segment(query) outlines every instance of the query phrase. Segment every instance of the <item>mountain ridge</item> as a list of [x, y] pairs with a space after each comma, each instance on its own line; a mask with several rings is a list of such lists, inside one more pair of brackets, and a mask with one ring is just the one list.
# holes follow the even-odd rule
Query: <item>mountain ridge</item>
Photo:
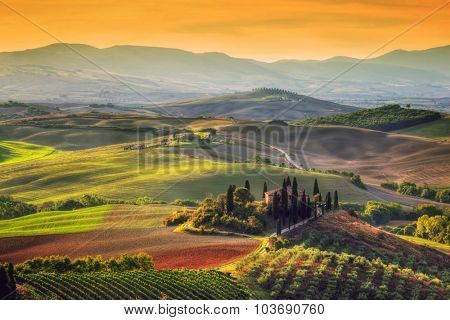
[[0, 53], [0, 100], [18, 100], [26, 102], [124, 103], [136, 106], [148, 102], [143, 96], [151, 97], [151, 101], [164, 102], [199, 97], [208, 94], [216, 95], [249, 90], [256, 87], [280, 87], [309, 95], [314, 94], [316, 98], [330, 100], [368, 100], [383, 97], [394, 99], [406, 97], [417, 97], [440, 98], [447, 95], [450, 82], [450, 68], [447, 61], [450, 56], [450, 46], [412, 51], [395, 51], [365, 61], [353, 67], [358, 60], [354, 58], [339, 56], [324, 60], [281, 60], [269, 63], [250, 59], [237, 58], [220, 52], [208, 52], [196, 53], [180, 49], [125, 45], [118, 45], [100, 49], [86, 44], [57, 44], [32, 49]]

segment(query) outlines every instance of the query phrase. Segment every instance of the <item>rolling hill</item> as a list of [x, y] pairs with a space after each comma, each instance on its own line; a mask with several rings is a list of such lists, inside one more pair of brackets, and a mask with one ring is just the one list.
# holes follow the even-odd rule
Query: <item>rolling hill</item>
[[263, 298], [282, 299], [434, 299], [447, 299], [448, 271], [449, 256], [444, 253], [409, 242], [373, 227], [343, 212], [334, 212], [290, 232], [287, 236], [289, 243], [287, 247], [261, 254], [250, 255], [237, 264], [237, 275], [252, 288], [261, 293]]
[[[284, 60], [270, 63], [232, 57], [222, 53], [194, 53], [177, 49], [133, 46], [117, 46], [101, 49], [82, 44], [64, 44], [53, 44], [45, 47], [15, 52], [0, 52], [0, 99], [40, 102], [103, 103], [111, 102], [133, 106], [196, 98], [206, 94], [213, 95], [247, 90], [257, 87], [281, 87], [308, 95], [315, 93], [315, 97], [329, 100], [352, 99], [363, 101], [367, 99], [417, 97], [439, 98], [448, 95], [448, 86], [450, 75], [447, 65], [449, 46], [413, 52], [397, 51], [366, 61], [331, 83], [326, 82], [352, 67], [357, 60], [346, 57], [338, 57], [322, 61], [308, 61]], [[327, 88], [321, 88], [325, 83]]]
[[[214, 97], [167, 104], [164, 105], [163, 111], [171, 115], [187, 117], [196, 117], [200, 116], [209, 117], [232, 117], [237, 119], [258, 120], [267, 120], [278, 119], [285, 120], [302, 119], [314, 117], [332, 115], [351, 112], [359, 109], [357, 108], [317, 99], [278, 89], [267, 89], [263, 88], [250, 91]], [[160, 108], [147, 107], [146, 109], [156, 113], [161, 113]], [[289, 110], [280, 114], [284, 109]]]
[[417, 109], [403, 108], [399, 105], [387, 105], [382, 107], [357, 111], [342, 115], [337, 115], [325, 117], [321, 117], [294, 122], [294, 124], [303, 125], [340, 125], [386, 131], [390, 131], [402, 129], [420, 124], [437, 120], [441, 118], [441, 115], [437, 112]]

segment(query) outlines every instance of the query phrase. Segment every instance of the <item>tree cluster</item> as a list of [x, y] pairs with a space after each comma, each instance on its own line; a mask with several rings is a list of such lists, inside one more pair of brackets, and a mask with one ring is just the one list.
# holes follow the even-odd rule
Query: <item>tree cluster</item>
[[269, 206], [268, 212], [277, 222], [277, 229], [287, 226], [289, 227], [294, 224], [317, 215], [318, 207], [320, 207], [324, 210], [327, 211], [339, 208], [338, 194], [336, 190], [334, 193], [334, 202], [330, 191], [326, 195], [325, 203], [322, 203], [322, 198], [317, 179], [315, 179], [313, 189], [313, 199], [311, 200], [310, 196], [306, 194], [305, 190], [299, 191], [297, 179], [294, 177], [292, 184], [289, 176], [287, 179], [283, 180], [282, 186], [279, 192], [275, 192], [273, 196], [272, 202]]

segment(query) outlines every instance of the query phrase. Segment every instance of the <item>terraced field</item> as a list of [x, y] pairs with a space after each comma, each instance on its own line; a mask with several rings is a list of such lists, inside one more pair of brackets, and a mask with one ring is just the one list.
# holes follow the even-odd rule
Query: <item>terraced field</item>
[[49, 156], [56, 151], [51, 147], [15, 141], [0, 141], [0, 165], [9, 164], [26, 161], [39, 159], [45, 157]]
[[159, 271], [96, 272], [88, 273], [36, 274], [20, 275], [15, 278], [19, 285], [24, 285], [28, 294], [35, 299], [91, 300], [108, 300], [112, 299], [119, 300], [138, 300], [147, 299], [154, 300], [163, 299], [216, 300], [223, 299], [227, 300], [244, 299], [250, 299], [250, 292], [245, 286], [232, 280], [229, 276], [214, 270], [163, 270]]

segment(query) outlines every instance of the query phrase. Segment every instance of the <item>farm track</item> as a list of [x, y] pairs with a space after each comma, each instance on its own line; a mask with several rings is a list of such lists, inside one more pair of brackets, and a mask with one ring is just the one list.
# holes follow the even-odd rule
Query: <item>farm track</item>
[[19, 263], [37, 256], [66, 255], [72, 258], [81, 257], [89, 255], [94, 256], [100, 255], [105, 258], [116, 257], [124, 253], [133, 254], [141, 252], [146, 252], [152, 256], [157, 269], [188, 268], [192, 269], [213, 268], [239, 259], [256, 250], [260, 245], [260, 241], [246, 238], [225, 236], [213, 236], [195, 235], [184, 233], [174, 233], [171, 228], [143, 228], [139, 229], [119, 229], [103, 230], [72, 234], [19, 237], [8, 238], [0, 240], [0, 261], [10, 261], [14, 263]]

